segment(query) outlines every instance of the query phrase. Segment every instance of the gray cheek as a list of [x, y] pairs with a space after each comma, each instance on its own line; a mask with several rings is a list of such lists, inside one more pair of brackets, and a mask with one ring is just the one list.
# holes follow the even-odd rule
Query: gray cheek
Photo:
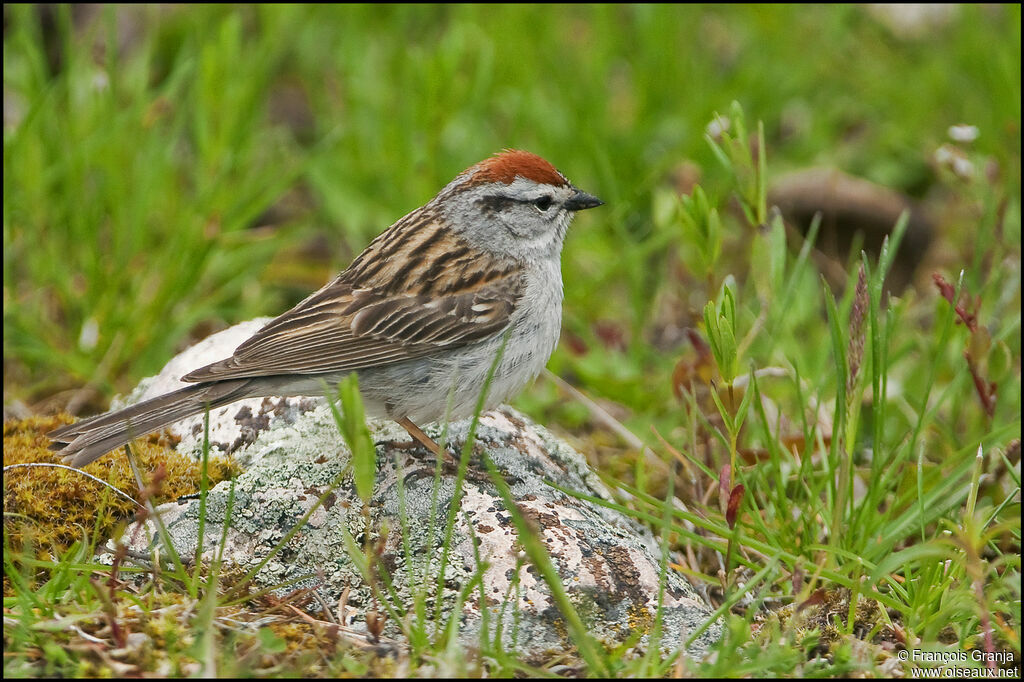
[[535, 221], [531, 220], [532, 216], [526, 215], [525, 211], [530, 209], [519, 208], [519, 210], [515, 210], [500, 216], [500, 221], [508, 236], [518, 239], [528, 239], [532, 237], [535, 231]]

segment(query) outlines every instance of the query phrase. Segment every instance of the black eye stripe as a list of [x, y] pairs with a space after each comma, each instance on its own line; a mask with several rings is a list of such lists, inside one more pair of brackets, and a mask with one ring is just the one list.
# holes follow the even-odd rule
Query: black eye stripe
[[491, 213], [500, 212], [504, 211], [516, 202], [510, 198], [498, 195], [484, 196], [477, 200], [479, 204], [483, 207], [486, 212]]
[[550, 209], [554, 202], [553, 196], [545, 195], [534, 199], [526, 200], [513, 199], [509, 197], [498, 195], [487, 195], [477, 199], [478, 204], [488, 213], [502, 212], [509, 208], [512, 204], [519, 203], [529, 204], [544, 212]]

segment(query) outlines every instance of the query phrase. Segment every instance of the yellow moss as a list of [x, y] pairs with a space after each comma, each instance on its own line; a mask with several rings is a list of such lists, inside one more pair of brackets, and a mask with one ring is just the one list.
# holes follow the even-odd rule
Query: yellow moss
[[[814, 636], [818, 641], [817, 654], [832, 653], [836, 647], [850, 641], [845, 623], [849, 612], [850, 592], [845, 587], [818, 592], [813, 601], [803, 604], [791, 604], [769, 613], [765, 619], [766, 625], [776, 621], [782, 632], [792, 636], [795, 643], [800, 646], [808, 635]], [[878, 603], [862, 597], [856, 606], [853, 627], [849, 629], [856, 640], [873, 631], [883, 615]], [[881, 632], [876, 633], [871, 641], [876, 644], [888, 638], [888, 628], [883, 628]], [[775, 636], [772, 628], [764, 627], [761, 631], [764, 637]]]
[[556, 618], [551, 621], [552, 626], [560, 640], [568, 644], [571, 642], [569, 635], [568, 628], [565, 622], [560, 618]]
[[645, 606], [634, 603], [629, 608], [627, 612], [627, 623], [632, 632], [645, 634], [649, 633], [650, 629], [653, 624], [653, 618], [650, 612]]
[[820, 626], [819, 632], [820, 642], [831, 651], [835, 645], [842, 643], [844, 640], [844, 635], [842, 631], [832, 623]]
[[855, 616], [855, 625], [859, 627], [863, 627], [869, 630], [873, 627], [881, 615], [879, 607], [877, 602], [869, 599], [860, 599], [857, 604]]
[[779, 622], [780, 626], [784, 627], [788, 625], [789, 622], [796, 612], [796, 605], [790, 604], [781, 607], [770, 613], [770, 615], [776, 618]]
[[276, 622], [268, 625], [275, 635], [285, 642], [287, 654], [294, 653], [298, 651], [309, 649], [314, 646], [321, 644], [319, 634], [309, 623], [290, 621], [292, 622]]
[[[75, 541], [87, 539], [104, 540], [119, 523], [123, 523], [139, 510], [135, 505], [102, 485], [74, 471], [48, 467], [26, 467], [7, 470], [4, 476], [4, 534], [9, 547], [17, 553], [23, 546], [30, 546], [38, 557], [59, 556]], [[123, 451], [105, 456], [85, 467], [85, 471], [107, 482], [137, 500], [145, 496], [157, 504], [197, 491], [200, 484], [200, 464], [170, 450], [168, 436], [153, 435], [136, 441], [133, 446], [147, 490], [140, 493]], [[3, 433], [4, 466], [26, 463], [63, 463], [49, 448], [50, 441], [46, 433], [73, 420], [69, 415], [5, 421]], [[229, 460], [210, 459], [208, 474], [212, 485], [237, 473], [237, 466]], [[9, 594], [5, 580], [4, 595]]]

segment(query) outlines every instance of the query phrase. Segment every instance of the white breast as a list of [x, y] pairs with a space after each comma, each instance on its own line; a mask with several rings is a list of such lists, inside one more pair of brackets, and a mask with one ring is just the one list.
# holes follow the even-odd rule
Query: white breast
[[528, 284], [505, 333], [459, 349], [383, 367], [360, 371], [360, 385], [370, 416], [397, 418], [407, 417], [419, 424], [435, 422], [444, 418], [461, 419], [473, 414], [490, 370], [507, 334], [504, 349], [488, 390], [485, 410], [510, 400], [538, 375], [546, 364], [558, 342], [561, 324], [562, 284], [558, 260], [537, 264], [527, 278]]

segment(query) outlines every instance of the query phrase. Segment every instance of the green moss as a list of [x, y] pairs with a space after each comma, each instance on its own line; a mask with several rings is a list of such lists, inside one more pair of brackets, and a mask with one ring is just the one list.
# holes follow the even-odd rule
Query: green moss
[[[4, 534], [9, 547], [16, 549], [29, 546], [37, 557], [60, 556], [74, 542], [84, 540], [94, 543], [107, 538], [117, 525], [126, 521], [139, 509], [136, 505], [97, 482], [75, 471], [56, 467], [17, 467], [4, 471]], [[200, 464], [170, 449], [169, 438], [160, 434], [135, 441], [133, 448], [148, 488], [140, 493], [124, 453], [115, 453], [101, 458], [85, 467], [84, 471], [103, 480], [136, 500], [148, 497], [155, 505], [197, 491], [201, 480]], [[3, 431], [4, 467], [28, 463], [62, 463], [60, 458], [48, 448], [50, 441], [46, 433], [73, 420], [66, 414], [5, 422]], [[212, 485], [237, 473], [237, 467], [232, 461], [210, 460], [208, 475]]]

